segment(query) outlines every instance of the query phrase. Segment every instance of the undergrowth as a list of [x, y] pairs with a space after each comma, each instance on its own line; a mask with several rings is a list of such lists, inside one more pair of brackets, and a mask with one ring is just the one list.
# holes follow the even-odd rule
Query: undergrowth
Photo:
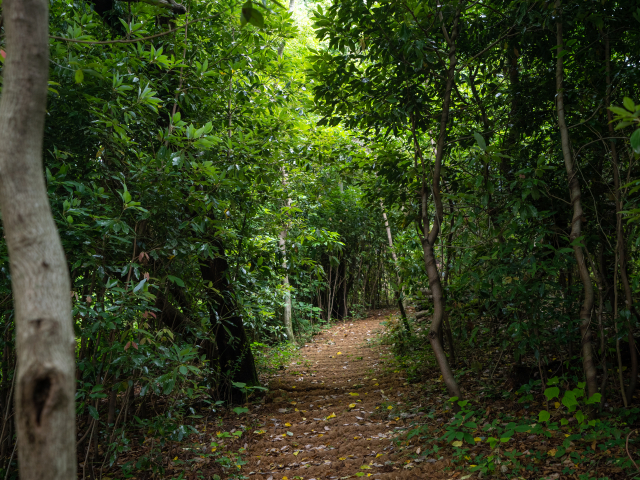
[[[409, 458], [413, 461], [431, 461], [445, 458], [451, 460], [451, 471], [458, 471], [461, 479], [490, 477], [540, 479], [575, 478], [581, 480], [627, 478], [640, 479], [640, 473], [633, 459], [639, 444], [640, 408], [622, 408], [603, 401], [598, 393], [588, 399], [580, 370], [574, 367], [544, 381], [533, 379], [519, 386], [513, 386], [507, 359], [503, 357], [503, 367], [480, 369], [474, 364], [491, 365], [491, 352], [485, 352], [487, 357], [482, 359], [482, 352], [474, 351], [472, 357], [462, 350], [454, 373], [464, 392], [481, 392], [471, 398], [459, 399], [448, 396], [428, 342], [428, 326], [411, 319], [411, 334], [409, 335], [399, 320], [390, 316], [384, 323], [386, 330], [380, 341], [392, 347], [394, 365], [387, 368], [403, 370], [410, 382], [420, 384], [420, 403], [425, 414], [418, 421], [412, 422], [397, 442], [411, 448]], [[394, 411], [388, 415], [400, 417], [401, 413]]]

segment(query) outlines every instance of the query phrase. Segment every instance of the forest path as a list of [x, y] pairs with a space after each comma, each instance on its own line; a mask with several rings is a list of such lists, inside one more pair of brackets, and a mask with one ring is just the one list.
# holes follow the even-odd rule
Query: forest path
[[405, 450], [394, 444], [394, 439], [403, 431], [406, 414], [397, 413], [408, 407], [407, 400], [417, 394], [397, 370], [393, 372], [387, 364], [391, 353], [376, 340], [382, 333], [381, 322], [395, 310], [379, 310], [370, 313], [366, 319], [337, 325], [317, 336], [300, 350], [302, 360], [299, 365], [294, 364], [280, 375], [272, 377], [267, 402], [259, 411], [260, 440], [249, 447], [247, 461], [242, 472], [252, 480], [339, 479], [362, 477], [377, 480], [386, 480], [447, 478], [443, 473], [444, 463], [426, 459], [409, 461], [405, 454], [415, 453], [415, 447]]

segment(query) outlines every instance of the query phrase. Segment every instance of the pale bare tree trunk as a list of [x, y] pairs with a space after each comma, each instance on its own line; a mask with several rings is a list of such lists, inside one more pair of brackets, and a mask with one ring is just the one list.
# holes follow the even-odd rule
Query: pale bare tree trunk
[[583, 217], [583, 212], [581, 204], [581, 193], [579, 181], [574, 166], [568, 130], [565, 119], [563, 85], [564, 68], [562, 55], [563, 47], [563, 35], [561, 15], [561, 0], [556, 0], [555, 5], [558, 17], [557, 28], [557, 51], [556, 88], [557, 92], [556, 103], [563, 156], [568, 177], [571, 202], [573, 206], [573, 216], [571, 226], [570, 241], [574, 243], [573, 248], [580, 276], [583, 286], [584, 298], [580, 313], [580, 329], [583, 367], [585, 374], [589, 397], [598, 392], [597, 375], [593, 358], [590, 326], [591, 316], [594, 299], [594, 292], [582, 248], [576, 240], [581, 237], [581, 225]]
[[9, 254], [16, 322], [17, 379], [15, 389], [16, 424], [20, 479], [25, 480], [70, 480], [76, 477], [74, 378], [74, 339], [71, 310], [69, 273], [64, 253], [48, 200], [42, 161], [43, 136], [48, 84], [48, 0], [5, 0], [3, 4], [7, 49], [2, 95], [0, 102], [0, 207]]
[[[292, 304], [289, 279], [288, 274], [288, 269], [286, 253], [286, 239], [288, 231], [287, 225], [285, 225], [279, 236], [279, 245], [283, 255], [283, 264], [282, 266], [285, 271], [285, 275], [283, 281], [283, 286], [285, 294], [284, 319], [283, 318], [286, 333], [290, 341], [296, 343], [292, 325]], [[286, 169], [282, 166], [283, 184], [286, 189], [288, 179]], [[291, 205], [291, 199], [287, 198], [286, 206], [288, 209]]]
[[443, 219], [443, 208], [440, 190], [440, 177], [446, 138], [452, 92], [455, 80], [455, 71], [457, 63], [456, 44], [458, 33], [458, 26], [461, 10], [466, 2], [461, 2], [455, 12], [450, 36], [441, 14], [442, 30], [446, 41], [449, 47], [449, 67], [444, 95], [440, 126], [435, 155], [431, 191], [434, 200], [435, 210], [435, 219], [429, 231], [430, 223], [428, 218], [427, 205], [429, 190], [424, 179], [424, 160], [415, 130], [415, 118], [412, 119], [412, 130], [416, 152], [423, 164], [423, 177], [421, 194], [422, 212], [421, 220], [423, 255], [433, 299], [434, 309], [429, 335], [429, 339], [450, 397], [461, 397], [461, 391], [456, 381], [443, 348], [440, 334], [445, 313], [445, 304], [440, 276], [435, 257], [435, 247]]
[[[283, 41], [280, 45], [278, 49], [278, 57], [281, 58], [282, 58], [285, 45], [285, 41]], [[289, 10], [290, 12], [293, 11], [295, 3], [295, 0], [290, 0], [289, 5]]]
[[396, 300], [398, 304], [405, 329], [409, 332], [410, 328], [404, 306], [403, 291], [401, 284], [400, 270], [396, 253], [394, 248], [392, 235], [387, 216], [384, 210], [384, 205], [382, 201], [380, 201], [380, 205], [388, 239], [389, 247], [392, 257], [396, 274]]

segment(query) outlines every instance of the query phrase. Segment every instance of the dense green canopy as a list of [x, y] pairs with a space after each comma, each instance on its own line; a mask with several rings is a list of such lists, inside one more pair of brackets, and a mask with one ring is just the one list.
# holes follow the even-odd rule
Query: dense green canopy
[[[267, 346], [302, 341], [332, 320], [356, 317], [371, 307], [417, 304], [426, 315], [404, 314], [396, 345], [415, 381], [439, 367], [451, 398], [480, 395], [458, 388], [463, 376], [494, 354], [539, 394], [559, 379], [564, 388], [585, 388], [584, 425], [615, 403], [617, 418], [637, 421], [637, 345], [640, 282], [638, 208], [640, 141], [639, 119], [640, 7], [632, 0], [337, 1], [282, 5], [274, 0], [243, 4], [230, 0], [170, 2], [50, 0], [50, 82], [44, 149], [48, 193], [71, 273], [77, 366], [77, 413], [83, 433], [95, 423], [103, 450], [94, 449], [91, 462], [113, 465], [127, 446], [132, 419], [172, 441], [183, 439], [193, 403], [240, 402], [262, 390], [255, 365]], [[15, 365], [11, 279], [6, 244], [0, 240], [0, 412], [9, 411]], [[2, 469], [12, 449], [13, 428], [8, 425], [0, 437]], [[128, 469], [165, 468], [150, 458]]]

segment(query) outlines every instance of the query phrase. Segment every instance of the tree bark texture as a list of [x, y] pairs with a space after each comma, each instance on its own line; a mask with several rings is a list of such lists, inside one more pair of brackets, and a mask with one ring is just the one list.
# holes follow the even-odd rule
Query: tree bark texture
[[580, 311], [580, 324], [582, 359], [589, 397], [598, 392], [597, 377], [593, 356], [590, 325], [594, 296], [593, 287], [586, 263], [582, 247], [580, 246], [581, 228], [583, 213], [581, 202], [581, 191], [576, 169], [575, 171], [568, 130], [565, 119], [563, 83], [564, 71], [562, 52], [563, 48], [563, 29], [561, 17], [561, 0], [556, 0], [555, 5], [559, 19], [557, 23], [557, 40], [556, 97], [556, 104], [563, 156], [568, 178], [570, 197], [573, 208], [573, 215], [571, 225], [570, 240], [573, 245], [574, 253], [583, 287], [584, 299]]
[[21, 480], [50, 479], [69, 480], [76, 477], [75, 420], [75, 346], [71, 310], [69, 274], [65, 256], [49, 203], [43, 170], [42, 151], [48, 81], [48, 2], [44, 0], [5, 0], [2, 7], [5, 18], [6, 46], [7, 56], [3, 74], [4, 79], [0, 108], [0, 209], [9, 253], [16, 322], [17, 378], [15, 389], [17, 444], [20, 475]]
[[[450, 397], [461, 397], [461, 391], [455, 379], [444, 350], [440, 337], [445, 311], [445, 304], [442, 285], [435, 257], [435, 247], [443, 220], [443, 207], [440, 189], [440, 178], [446, 140], [452, 92], [455, 80], [455, 71], [457, 63], [456, 42], [458, 34], [458, 25], [463, 1], [455, 13], [450, 36], [443, 21], [442, 30], [449, 48], [449, 64], [441, 114], [439, 134], [437, 142], [433, 170], [431, 192], [433, 196], [435, 209], [435, 216], [431, 231], [426, 208], [429, 191], [424, 179], [422, 183], [422, 236], [423, 256], [429, 280], [430, 289], [433, 296], [434, 310], [429, 335], [430, 342]], [[417, 152], [422, 156], [415, 132], [414, 123], [414, 140]]]

